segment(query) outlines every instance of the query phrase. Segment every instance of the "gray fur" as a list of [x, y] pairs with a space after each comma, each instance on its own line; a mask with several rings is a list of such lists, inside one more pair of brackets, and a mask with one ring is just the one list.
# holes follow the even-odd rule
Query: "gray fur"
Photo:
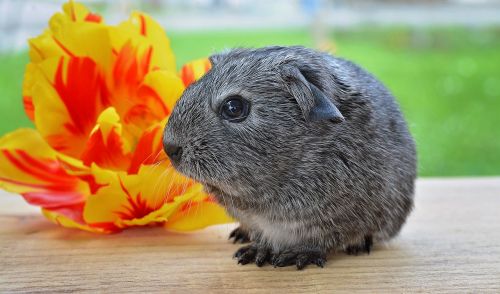
[[[298, 266], [301, 258], [310, 253], [322, 256], [332, 250], [342, 250], [362, 243], [366, 236], [372, 236], [375, 241], [387, 240], [397, 234], [413, 206], [414, 182], [416, 175], [416, 155], [414, 143], [395, 99], [383, 85], [371, 75], [351, 62], [302, 47], [268, 47], [257, 49], [236, 49], [211, 57], [213, 67], [206, 75], [186, 89], [173, 111], [165, 130], [164, 143], [183, 146], [182, 160], [175, 166], [179, 171], [203, 183], [208, 191], [246, 228], [253, 243], [238, 254], [254, 255], [249, 259], [268, 259], [279, 266], [295, 263], [278, 262], [293, 254]], [[250, 113], [244, 122], [232, 123], [221, 119], [218, 112], [219, 105], [227, 96], [236, 94], [240, 95], [251, 102]], [[324, 94], [341, 113], [342, 119], [310, 119], [309, 115], [315, 107], [314, 88]], [[297, 71], [311, 84], [308, 90], [298, 83]]]

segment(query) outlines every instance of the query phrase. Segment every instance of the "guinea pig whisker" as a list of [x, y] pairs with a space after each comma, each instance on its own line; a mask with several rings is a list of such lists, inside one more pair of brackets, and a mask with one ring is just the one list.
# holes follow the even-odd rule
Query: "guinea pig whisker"
[[[161, 195], [161, 197], [155, 197], [155, 200], [154, 207], [158, 207], [160, 204], [164, 203], [169, 192], [165, 192], [166, 190], [161, 189], [160, 185], [164, 183], [165, 183], [164, 179], [166, 176], [169, 170], [170, 169], [165, 169], [161, 174], [159, 178], [160, 178], [159, 182], [158, 180], [153, 190], [153, 194], [156, 196], [156, 194], [163, 190], [163, 195]], [[169, 186], [172, 185], [172, 181], [167, 181]]]
[[189, 199], [187, 203], [188, 208], [187, 210], [187, 214], [189, 214], [189, 211], [190, 213], [192, 207], [193, 201], [192, 199]]
[[[158, 157], [163, 151], [161, 149], [160, 151], [155, 154], [157, 155], [154, 155], [153, 162], [156, 163], [156, 160]], [[143, 164], [153, 156], [153, 153], [152, 153], [146, 157], [140, 164], [142, 165]]]
[[[155, 179], [154, 183], [153, 184], [153, 188], [152, 192], [155, 196], [161, 188], [159, 187], [160, 183], [163, 183], [163, 179], [167, 171], [163, 171], [161, 175], [159, 177], [155, 177], [153, 176], [156, 171], [161, 165], [166, 160], [164, 159], [158, 161], [151, 164], [151, 169], [146, 172], [150, 175], [146, 175], [147, 180], [148, 179]], [[157, 207], [158, 203], [159, 197], [155, 197], [155, 199], [153, 205], [155, 207]], [[159, 153], [155, 156], [156, 159], [159, 154]], [[143, 163], [146, 161], [144, 159]]]

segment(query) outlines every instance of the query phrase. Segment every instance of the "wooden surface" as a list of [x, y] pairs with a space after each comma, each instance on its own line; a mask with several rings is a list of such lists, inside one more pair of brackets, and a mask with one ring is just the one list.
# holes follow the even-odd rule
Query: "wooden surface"
[[418, 184], [415, 209], [399, 237], [386, 244], [378, 244], [369, 256], [348, 256], [344, 254], [331, 255], [325, 268], [309, 267], [301, 272], [292, 268], [257, 267], [253, 265], [239, 266], [231, 257], [237, 247], [226, 240], [232, 226], [221, 226], [190, 234], [171, 234], [160, 228], [134, 229], [117, 235], [102, 236], [60, 228], [48, 222], [33, 208], [24, 203], [16, 195], [0, 195], [0, 293], [25, 292], [121, 292], [204, 292], [322, 292], [362, 290], [366, 292], [439, 292], [500, 293], [500, 178], [477, 179], [433, 179], [419, 180]]

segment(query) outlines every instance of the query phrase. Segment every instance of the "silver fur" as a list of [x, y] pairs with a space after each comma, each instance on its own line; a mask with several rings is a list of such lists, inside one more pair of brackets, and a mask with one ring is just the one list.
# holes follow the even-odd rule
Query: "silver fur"
[[[413, 207], [414, 182], [416, 175], [416, 153], [414, 143], [395, 99], [383, 85], [371, 75], [351, 62], [302, 47], [267, 47], [258, 49], [236, 49], [211, 57], [213, 67], [206, 75], [186, 89], [173, 111], [164, 132], [164, 144], [174, 144], [183, 147], [182, 159], [175, 166], [180, 172], [201, 182], [240, 223], [239, 234], [248, 234], [252, 243], [235, 253], [240, 263], [256, 262], [259, 266], [268, 261], [276, 266], [296, 264], [299, 269], [310, 263], [323, 266], [328, 251], [362, 248], [369, 250], [372, 238], [376, 241], [386, 240], [396, 235]], [[324, 119], [312, 120], [308, 116], [315, 103], [310, 92], [298, 84], [297, 73], [318, 89], [335, 104], [345, 120], [341, 122]], [[245, 121], [234, 123], [223, 120], [218, 111], [220, 103], [227, 97], [236, 93], [251, 102], [250, 112]]]

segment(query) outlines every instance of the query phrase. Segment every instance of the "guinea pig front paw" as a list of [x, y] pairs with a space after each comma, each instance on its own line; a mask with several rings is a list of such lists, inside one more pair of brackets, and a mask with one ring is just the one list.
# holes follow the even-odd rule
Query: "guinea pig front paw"
[[368, 235], [369, 236], [365, 236], [364, 241], [359, 244], [352, 245], [348, 246], [345, 248], [345, 252], [349, 255], [357, 255], [360, 253], [365, 253], [369, 254], [370, 253], [373, 246], [373, 240], [372, 236]]
[[301, 270], [310, 264], [315, 264], [320, 267], [324, 267], [326, 260], [326, 252], [317, 249], [301, 248], [296, 249], [292, 248], [277, 253], [273, 253], [270, 262], [274, 267], [281, 267], [293, 265], [296, 265], [297, 269]]
[[228, 240], [233, 239], [233, 243], [246, 243], [250, 242], [250, 239], [248, 231], [240, 226], [239, 227], [233, 230], [230, 234]]
[[238, 264], [244, 265], [253, 262], [260, 267], [264, 265], [269, 260], [270, 254], [270, 250], [268, 247], [254, 243], [243, 247], [242, 247], [235, 252], [234, 257], [238, 260]]

